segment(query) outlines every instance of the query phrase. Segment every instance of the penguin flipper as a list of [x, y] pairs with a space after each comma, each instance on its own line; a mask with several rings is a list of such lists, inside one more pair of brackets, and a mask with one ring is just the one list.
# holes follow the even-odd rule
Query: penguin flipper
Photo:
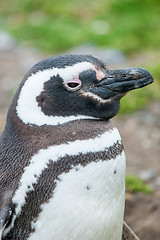
[[122, 240], [140, 240], [132, 230], [126, 223], [125, 221], [123, 224], [123, 227]]
[[2, 235], [3, 231], [4, 230], [6, 226], [9, 221], [10, 215], [11, 217], [12, 212], [11, 208], [8, 206], [7, 206], [1, 210], [0, 213], [0, 240], [2, 239]]
[[14, 211], [14, 206], [11, 202], [11, 204], [3, 203], [1, 208], [0, 209], [0, 240], [2, 239], [3, 233], [3, 232], [6, 227], [11, 221]]

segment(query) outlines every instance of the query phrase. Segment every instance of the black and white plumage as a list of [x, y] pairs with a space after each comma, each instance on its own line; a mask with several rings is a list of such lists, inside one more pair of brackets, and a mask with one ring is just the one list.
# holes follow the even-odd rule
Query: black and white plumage
[[18, 239], [39, 240], [43, 239], [50, 240], [104, 240], [137, 239], [125, 223], [122, 237], [122, 232], [124, 209], [125, 187], [125, 156], [120, 136], [117, 129], [111, 125], [110, 119], [118, 112], [120, 99], [130, 90], [150, 84], [154, 80], [149, 72], [140, 68], [134, 68], [115, 70], [108, 70], [104, 64], [96, 57], [85, 55], [67, 55], [50, 58], [42, 61], [37, 64], [29, 71], [20, 85], [9, 109], [5, 128], [0, 138], [0, 222], [1, 236], [3, 240]]

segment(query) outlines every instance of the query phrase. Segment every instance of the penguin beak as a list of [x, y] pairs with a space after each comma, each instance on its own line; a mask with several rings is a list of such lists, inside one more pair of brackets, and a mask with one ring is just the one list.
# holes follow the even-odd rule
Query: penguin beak
[[107, 95], [106, 94], [105, 99], [111, 98], [112, 97], [116, 95], [122, 96], [126, 95], [124, 94], [129, 91], [134, 89], [141, 88], [152, 83], [154, 80], [151, 74], [146, 70], [142, 68], [138, 68], [137, 67], [133, 68], [129, 68], [116, 70], [107, 70], [105, 76], [97, 85], [97, 87], [103, 91], [103, 96], [105, 91], [106, 91]]

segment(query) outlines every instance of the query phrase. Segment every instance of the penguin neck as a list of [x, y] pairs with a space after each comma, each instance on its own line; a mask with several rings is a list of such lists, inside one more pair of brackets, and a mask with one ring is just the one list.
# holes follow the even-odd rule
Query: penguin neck
[[[81, 140], [87, 139], [94, 138], [114, 128], [109, 120], [87, 119], [81, 119], [73, 121], [68, 121], [67, 123], [56, 125], [50, 125], [44, 124], [46, 125], [39, 126], [32, 124], [24, 124], [14, 111], [13, 111], [11, 107], [8, 114], [6, 126], [4, 131], [5, 135], [11, 135], [12, 132], [13, 139], [16, 138], [24, 141], [26, 146], [30, 147], [32, 150], [37, 151], [41, 148], [42, 150], [50, 146], [74, 141], [78, 139]], [[14, 139], [13, 142], [14, 144]]]

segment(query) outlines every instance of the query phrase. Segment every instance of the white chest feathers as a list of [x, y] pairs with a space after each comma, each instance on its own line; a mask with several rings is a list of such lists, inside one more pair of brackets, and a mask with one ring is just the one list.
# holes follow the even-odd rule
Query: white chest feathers
[[67, 173], [64, 173], [59, 176], [59, 180], [53, 193], [53, 198], [50, 199], [49, 202], [42, 205], [42, 210], [36, 222], [32, 224], [35, 230], [28, 239], [33, 240], [45, 239], [48, 240], [121, 240], [123, 222], [125, 190], [125, 156], [123, 152], [115, 158], [108, 161], [103, 161], [93, 162], [84, 167], [82, 166], [75, 167]]

